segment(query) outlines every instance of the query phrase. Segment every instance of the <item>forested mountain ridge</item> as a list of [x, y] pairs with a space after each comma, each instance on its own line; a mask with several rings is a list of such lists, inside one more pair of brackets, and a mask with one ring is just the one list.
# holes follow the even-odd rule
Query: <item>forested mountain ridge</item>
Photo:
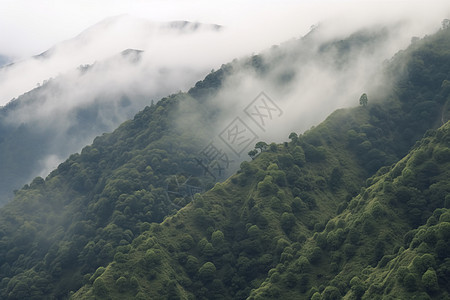
[[[435, 35], [424, 39], [398, 55], [388, 64], [387, 72], [396, 72], [394, 90], [383, 102], [369, 102], [369, 106], [336, 111], [321, 124], [300, 136], [288, 133], [291, 142], [268, 145], [253, 161], [242, 163], [240, 171], [223, 183], [218, 183], [209, 191], [195, 197], [194, 201], [161, 223], [164, 218], [186, 204], [182, 199], [168, 199], [165, 191], [172, 175], [186, 178], [190, 175], [207, 187], [213, 183], [194, 161], [200, 146], [209, 140], [208, 119], [193, 131], [187, 124], [174, 122], [190, 106], [193, 114], [200, 109], [210, 115], [218, 109], [206, 105], [209, 95], [217, 90], [234, 65], [229, 64], [212, 73], [187, 94], [174, 95], [146, 108], [133, 119], [122, 124], [114, 133], [101, 136], [79, 154], [72, 155], [45, 179], [38, 178], [18, 192], [14, 200], [0, 211], [0, 248], [1, 296], [7, 299], [67, 298], [72, 290], [72, 298], [221, 298], [274, 297], [294, 295], [303, 299], [320, 292], [325, 299], [338, 292], [342, 295], [349, 293], [347, 284], [339, 286], [333, 272], [339, 273], [347, 266], [341, 257], [328, 266], [326, 251], [339, 251], [346, 224], [338, 221], [360, 202], [361, 197], [374, 197], [369, 192], [357, 196], [363, 186], [370, 191], [372, 183], [385, 180], [375, 177], [366, 182], [380, 167], [396, 163], [428, 129], [440, 126], [443, 108], [448, 99], [449, 57], [450, 30], [442, 30]], [[386, 255], [399, 243], [397, 238], [423, 224], [432, 212], [422, 211], [414, 220], [399, 218], [398, 231], [391, 241], [384, 239]], [[310, 263], [318, 263], [323, 272], [312, 275], [301, 270], [302, 266], [308, 267], [303, 258], [293, 267], [293, 258], [301, 253]], [[443, 138], [448, 132], [445, 126], [433, 142], [444, 149], [440, 160], [443, 167], [448, 158]], [[245, 64], [257, 70], [264, 70], [264, 61], [258, 56], [252, 56]], [[359, 276], [363, 286], [378, 282], [379, 277], [364, 278], [357, 273], [361, 268], [349, 263], [358, 270], [348, 274]], [[378, 263], [379, 255], [368, 260], [358, 254], [353, 255], [364, 267]], [[429, 171], [445, 186], [444, 167]], [[265, 289], [272, 281], [272, 274], [275, 294], [271, 295]], [[329, 241], [323, 242], [324, 230], [331, 232]], [[340, 226], [326, 226], [333, 217]], [[356, 236], [362, 242], [366, 236]], [[436, 158], [425, 156], [424, 161]], [[382, 214], [386, 209], [380, 203]], [[441, 288], [436, 295], [443, 295]]]
[[[124, 88], [119, 94], [114, 96], [103, 91], [92, 91], [84, 97], [76, 95], [69, 89], [76, 85], [81, 89], [89, 89], [89, 85], [93, 83], [93, 78], [98, 77], [105, 70], [114, 71], [111, 65], [123, 63], [123, 68], [138, 68], [136, 58], [139, 54], [128, 51], [117, 55], [109, 60], [81, 66], [77, 69], [49, 80], [39, 86], [11, 101], [0, 109], [0, 163], [3, 167], [0, 171], [0, 205], [5, 204], [13, 195], [13, 190], [18, 189], [29, 180], [42, 173], [53, 160], [58, 160], [60, 156], [66, 157], [93, 139], [98, 134], [113, 129], [119, 124], [135, 115], [138, 110], [136, 106], [141, 107], [140, 103], [149, 102], [142, 93], [138, 95], [127, 92]], [[55, 105], [55, 101], [60, 103], [60, 108]], [[89, 104], [90, 98], [96, 98]]]
[[[68, 286], [54, 288], [51, 281], [44, 281], [49, 275], [57, 278], [65, 274], [83, 274], [91, 268], [95, 269], [112, 259], [113, 253], [121, 240], [131, 242], [135, 232], [139, 232], [144, 223], [162, 221], [163, 217], [175, 210], [177, 206], [166, 198], [165, 190], [168, 174], [201, 172], [200, 168], [192, 158], [196, 153], [195, 145], [199, 143], [199, 139], [192, 135], [184, 137], [177, 131], [168, 131], [169, 108], [176, 114], [177, 95], [160, 101], [157, 106], [148, 107], [131, 121], [125, 123], [112, 134], [107, 134], [96, 139], [92, 145], [83, 149], [82, 153], [73, 155], [45, 179], [38, 177], [16, 194], [16, 200], [6, 205], [2, 212], [2, 237], [11, 241], [2, 248], [2, 257], [11, 258], [16, 266], [32, 263], [40, 265], [48, 275], [38, 277], [45, 282], [45, 289], [41, 295], [55, 289], [67, 293]], [[69, 279], [65, 285], [81, 284], [82, 277]], [[104, 236], [95, 240], [100, 228], [105, 228]], [[11, 274], [8, 262], [4, 267], [5, 274]], [[12, 237], [16, 235], [22, 237], [19, 242]], [[43, 259], [49, 263], [41, 266]], [[116, 237], [121, 239], [110, 244]], [[86, 253], [80, 254], [84, 248]]]
[[346, 299], [376, 299], [380, 297], [384, 299], [423, 298], [447, 299], [449, 295], [448, 283], [449, 279], [449, 253], [448, 249], [450, 193], [449, 167], [450, 161], [450, 121], [436, 131], [429, 131], [406, 157], [390, 167], [384, 167], [367, 181], [367, 187], [361, 189], [360, 194], [352, 199], [345, 210], [336, 217], [331, 219], [308, 240], [296, 249], [293, 244], [287, 253], [289, 258], [269, 272], [268, 278], [258, 289], [252, 292], [254, 299], [297, 294], [284, 291], [290, 286], [297, 292], [308, 291], [307, 296], [313, 299], [336, 299], [342, 296]]
[[[444, 83], [449, 73], [436, 72], [440, 84], [427, 85], [435, 80], [418, 80], [413, 69], [417, 63], [426, 60], [434, 42], [448, 43], [448, 32], [441, 33], [400, 54], [391, 62], [395, 71], [399, 70], [397, 63], [406, 63], [396, 85], [397, 89], [388, 100], [355, 109], [337, 111], [320, 125], [301, 136], [290, 134], [291, 142], [280, 145], [273, 144], [250, 163], [243, 163], [239, 172], [224, 183], [219, 183], [210, 191], [198, 197], [180, 212], [142, 234], [105, 269], [99, 269], [86, 286], [75, 294], [73, 298], [105, 297], [115, 299], [135, 297], [145, 299], [160, 298], [241, 299], [300, 298], [337, 299], [341, 297], [374, 299], [384, 294], [394, 298], [427, 293], [432, 297], [446, 297], [446, 265], [439, 268], [432, 264], [417, 271], [405, 268], [417, 255], [413, 248], [398, 256], [394, 255], [401, 245], [409, 247], [408, 241], [416, 228], [433, 215], [436, 220], [445, 210], [445, 198], [449, 191], [448, 180], [448, 124], [435, 133], [430, 132], [413, 152], [397, 164], [380, 170], [377, 176], [364, 183], [360, 180], [383, 165], [388, 165], [409, 146], [417, 134], [440, 123], [440, 109], [449, 97]], [[391, 283], [381, 284], [388, 267], [397, 270], [398, 265], [388, 264], [389, 260], [400, 261], [403, 267], [397, 283], [390, 277]], [[389, 180], [378, 178], [389, 173], [394, 180], [410, 161], [409, 183], [400, 176], [389, 192]], [[398, 208], [385, 206], [396, 202], [403, 211], [386, 226], [391, 231], [385, 232], [383, 225], [377, 225], [379, 220], [390, 216]], [[440, 264], [448, 255], [442, 251], [446, 235], [445, 230], [437, 233], [435, 242], [440, 241]], [[449, 61], [448, 53], [437, 51], [434, 56], [445, 71]], [[410, 186], [420, 186], [420, 193], [433, 198], [429, 200], [411, 198], [416, 190], [408, 190]], [[416, 286], [402, 282], [407, 273]], [[421, 99], [431, 95], [434, 101], [426, 103]], [[379, 190], [381, 185], [384, 190], [376, 197], [372, 190]], [[420, 252], [415, 264], [419, 264], [425, 252]], [[390, 196], [388, 204], [377, 199]], [[422, 122], [417, 124], [417, 114], [421, 114]], [[339, 217], [327, 221], [335, 213]], [[431, 67], [426, 61], [422, 66]]]
[[[214, 33], [211, 38], [218, 38], [221, 26], [181, 21], [164, 23], [157, 23], [128, 16], [119, 16], [107, 19], [85, 30], [76, 37], [60, 43], [37, 56], [0, 68], [0, 207], [13, 198], [13, 191], [20, 188], [37, 176], [46, 176], [72, 153], [78, 152], [100, 134], [113, 131], [123, 122], [130, 119], [152, 101], [156, 101], [179, 90], [187, 89], [210, 70], [208, 63], [196, 65], [188, 60], [183, 64], [175, 65], [172, 57], [178, 57], [176, 50], [168, 54], [158, 49], [169, 45], [175, 49], [185, 48], [176, 44], [191, 44], [203, 34]], [[134, 32], [126, 40], [121, 39], [124, 31]]]
[[391, 299], [414, 297], [445, 299], [448, 295], [448, 264], [449, 204], [450, 122], [440, 129], [428, 133], [409, 155], [393, 166], [384, 168], [368, 181], [368, 186], [338, 209], [338, 216], [327, 221], [309, 224], [319, 211], [323, 216], [324, 207], [316, 201], [317, 190], [310, 199], [307, 193], [294, 197], [289, 189], [289, 182], [279, 180], [286, 168], [280, 169], [271, 157], [277, 157], [280, 165], [284, 146], [278, 148], [275, 153], [262, 153], [255, 164], [244, 164], [241, 172], [222, 184], [218, 184], [210, 191], [198, 197], [184, 209], [137, 237], [128, 248], [115, 255], [113, 263], [106, 268], [101, 268], [90, 278], [87, 286], [74, 294], [73, 299], [107, 298], [112, 299], [130, 298], [145, 299], [163, 298], [172, 299], [238, 299], [242, 298], [257, 299], [341, 299], [375, 299], [379, 297]]

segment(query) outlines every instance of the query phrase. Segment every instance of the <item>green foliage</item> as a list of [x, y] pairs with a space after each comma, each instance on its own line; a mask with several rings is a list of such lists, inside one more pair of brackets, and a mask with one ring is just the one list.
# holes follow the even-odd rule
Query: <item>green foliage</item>
[[212, 281], [216, 271], [216, 269], [215, 265], [211, 262], [205, 262], [200, 268], [198, 272], [200, 278], [205, 282]]
[[435, 262], [434, 257], [430, 254], [427, 253], [419, 257], [420, 256], [416, 256], [412, 262], [414, 269], [419, 275], [422, 275], [427, 269], [431, 267], [435, 267]]
[[257, 142], [255, 146], [255, 149], [259, 149], [260, 151], [261, 152], [266, 150], [268, 146], [267, 143], [266, 143], [262, 141], [258, 142]]
[[255, 149], [251, 150], [248, 152], [248, 154], [253, 160], [255, 157], [258, 153], [259, 152]]
[[128, 287], [128, 282], [126, 278], [122, 276], [116, 280], [116, 285], [118, 290], [122, 293], [126, 291]]
[[93, 286], [93, 291], [96, 296], [100, 298], [105, 298], [108, 294], [108, 290], [104, 281], [102, 278], [98, 278], [94, 281]]
[[360, 96], [359, 103], [360, 105], [365, 107], [366, 105], [367, 107], [368, 102], [368, 98], [366, 93], [364, 93]]
[[159, 251], [152, 249], [148, 249], [146, 253], [144, 258], [145, 266], [149, 268], [154, 268], [160, 265], [161, 261], [161, 257], [159, 253]]
[[264, 179], [260, 182], [258, 184], [258, 191], [260, 192], [261, 196], [268, 196], [273, 194], [277, 191], [277, 187], [276, 186], [273, 182], [273, 177], [269, 175], [266, 175]]
[[326, 159], [326, 151], [324, 147], [323, 146], [319, 146], [317, 147], [313, 145], [309, 144], [304, 144], [304, 150], [306, 161], [313, 162], [320, 162]]
[[417, 285], [416, 287], [417, 281], [415, 275], [410, 273], [407, 273], [404, 278], [403, 280], [403, 284], [407, 291], [412, 292], [416, 291], [417, 287]]
[[[387, 74], [407, 70], [392, 81], [396, 88], [386, 101], [373, 102], [366, 109], [356, 108], [336, 111], [321, 124], [299, 136], [291, 133], [291, 141], [281, 145], [258, 144], [259, 153], [251, 162], [242, 162], [239, 172], [216, 186], [195, 163], [204, 126], [197, 124], [195, 135], [170, 123], [188, 106], [198, 110], [203, 107], [214, 116], [207, 100], [230, 71], [229, 66], [211, 74], [190, 91], [198, 101], [183, 93], [167, 98], [141, 112], [114, 132], [97, 138], [92, 145], [65, 161], [46, 179], [35, 179], [29, 186], [17, 192], [16, 199], [0, 211], [0, 296], [4, 299], [63, 298], [73, 291], [72, 299], [107, 298], [257, 299], [262, 298], [297, 299], [360, 299], [399, 299], [423, 296], [425, 292], [433, 297], [445, 299], [450, 294], [444, 283], [449, 281], [449, 253], [450, 225], [447, 204], [450, 191], [450, 168], [446, 150], [450, 146], [449, 123], [436, 130], [425, 132], [437, 123], [436, 113], [447, 95], [441, 83], [447, 75], [448, 47], [440, 49], [440, 43], [448, 44], [446, 33], [442, 32], [397, 55], [388, 65]], [[191, 179], [214, 187], [191, 200], [179, 193], [179, 184], [192, 175]], [[260, 56], [249, 59], [249, 66], [262, 70], [269, 67]], [[439, 61], [433, 69], [419, 61]], [[366, 44], [361, 37], [352, 37], [359, 44]]]
[[422, 279], [422, 283], [428, 293], [432, 294], [438, 291], [439, 290], [438, 281], [436, 273], [434, 269], [430, 268], [423, 274]]
[[195, 244], [194, 240], [190, 234], [184, 234], [181, 239], [180, 244], [180, 249], [183, 251], [187, 251], [191, 249], [194, 245]]
[[350, 282], [351, 290], [357, 299], [360, 299], [363, 295], [366, 289], [363, 282], [356, 276], [352, 278]]
[[312, 295], [311, 300], [321, 300], [322, 298], [321, 294], [318, 292], [316, 292]]
[[295, 147], [292, 152], [292, 156], [295, 164], [301, 166], [305, 164], [306, 160], [305, 154], [303, 150], [300, 146], [295, 146]]
[[90, 278], [90, 282], [92, 282], [93, 283], [99, 276], [103, 274], [106, 269], [103, 267], [99, 267], [95, 272]]
[[295, 271], [298, 273], [307, 273], [311, 271], [311, 266], [309, 260], [304, 256], [300, 256], [296, 261], [294, 265], [295, 265]]
[[223, 245], [225, 241], [224, 234], [219, 230], [212, 232], [211, 241], [213, 246], [217, 248], [223, 246]]
[[292, 230], [296, 222], [296, 220], [295, 216], [291, 213], [288, 213], [286, 212], [282, 214], [280, 222], [281, 227], [286, 233], [290, 233]]
[[341, 299], [341, 295], [340, 290], [333, 286], [327, 286], [322, 293], [322, 299], [325, 300], [336, 300]]

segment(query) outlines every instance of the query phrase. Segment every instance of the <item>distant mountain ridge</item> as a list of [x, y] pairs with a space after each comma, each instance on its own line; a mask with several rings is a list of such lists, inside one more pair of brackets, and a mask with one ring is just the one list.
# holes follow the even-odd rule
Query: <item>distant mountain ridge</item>
[[197, 22], [183, 21], [155, 22], [140, 18], [136, 18], [129, 15], [121, 15], [107, 18], [88, 28], [78, 35], [71, 39], [63, 42], [33, 57], [37, 59], [50, 59], [60, 46], [61, 48], [67, 47], [72, 48], [72, 44], [80, 42], [87, 43], [95, 43], [99, 35], [107, 35], [116, 35], [117, 39], [123, 38], [122, 34], [126, 34], [130, 32], [139, 33], [141, 39], [150, 39], [156, 33], [162, 33], [172, 35], [194, 33], [201, 30], [208, 31], [219, 31], [223, 28], [221, 25], [213, 24], [206, 24]]
[[[196, 22], [181, 21], [165, 22], [155, 22], [126, 15], [121, 15], [108, 18], [92, 26], [73, 38], [62, 42], [35, 56], [9, 65], [5, 68], [0, 68], [0, 105], [4, 105], [10, 100], [17, 97], [30, 90], [43, 81], [69, 71], [81, 65], [89, 64], [106, 59], [128, 48], [143, 49], [152, 47], [151, 43], [161, 43], [161, 39], [175, 39], [177, 35], [191, 35], [203, 32], [219, 32], [222, 26], [213, 24], [203, 24]], [[23, 78], [18, 75], [27, 72], [27, 76]]]
[[[122, 122], [130, 118], [143, 107], [151, 102], [180, 89], [186, 89], [210, 70], [211, 66], [195, 65], [189, 62], [184, 65], [175, 66], [170, 63], [171, 57], [182, 51], [182, 47], [173, 47], [178, 44], [186, 46], [194, 35], [206, 32], [214, 34], [220, 30], [220, 26], [181, 21], [158, 23], [126, 16], [120, 16], [107, 19], [91, 27], [73, 39], [64, 42], [35, 57], [0, 68], [0, 101], [10, 87], [18, 87], [17, 91], [22, 91], [28, 85], [20, 86], [23, 79], [32, 83], [32, 89], [8, 102], [4, 106], [0, 106], [0, 166], [0, 204], [6, 203], [13, 196], [12, 192], [22, 186], [25, 182], [39, 174], [43, 175], [55, 167], [66, 156], [81, 149], [83, 145], [90, 143], [95, 136], [112, 130]], [[149, 43], [158, 44], [162, 49], [167, 42], [166, 52], [172, 47], [172, 54], [167, 54], [168, 59], [163, 59], [153, 49], [145, 50]], [[122, 39], [122, 35], [133, 36], [128, 40], [114, 42]], [[183, 35], [183, 40], [177, 41], [179, 35]], [[143, 48], [130, 48], [139, 44]]]

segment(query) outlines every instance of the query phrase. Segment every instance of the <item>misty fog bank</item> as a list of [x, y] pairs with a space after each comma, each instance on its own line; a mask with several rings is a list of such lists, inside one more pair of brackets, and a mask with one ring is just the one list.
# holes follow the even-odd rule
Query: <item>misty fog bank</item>
[[[256, 142], [263, 141], [267, 143], [287, 141], [291, 131], [300, 134], [321, 122], [336, 109], [358, 106], [360, 96], [365, 92], [369, 97], [369, 104], [384, 99], [391, 91], [391, 84], [396, 78], [387, 77], [384, 67], [386, 62], [396, 53], [411, 44], [410, 24], [404, 21], [395, 23], [361, 27], [347, 35], [342, 34], [336, 35], [336, 23], [322, 23], [301, 39], [288, 41], [278, 46], [274, 46], [258, 55], [235, 61], [224, 67], [226, 74], [224, 82], [216, 95], [208, 100], [208, 105], [216, 106], [219, 112], [214, 125], [210, 127], [210, 138], [214, 145], [227, 153], [234, 163], [228, 170], [228, 176], [237, 170], [241, 161], [249, 159], [247, 152], [253, 149]], [[238, 127], [252, 133], [245, 138], [255, 139], [244, 149], [233, 149], [223, 137], [223, 131]], [[198, 115], [193, 123], [200, 123], [204, 116]], [[257, 98], [264, 92], [265, 104]], [[259, 110], [255, 111], [256, 105]]]
[[[192, 56], [201, 51], [202, 46], [199, 41], [209, 40], [213, 41], [220, 36], [221, 26], [186, 22], [178, 22], [158, 23], [125, 15], [114, 17], [108, 18], [89, 28], [73, 38], [58, 44], [40, 54], [25, 60], [20, 61], [0, 69], [0, 105], [4, 105], [13, 98], [17, 97], [41, 84], [46, 80], [66, 73], [82, 65], [103, 61], [127, 49], [136, 49], [146, 51], [147, 67], [153, 69], [178, 67], [176, 68], [211, 69], [211, 62], [207, 58], [194, 64]], [[183, 60], [179, 59], [183, 56]]]
[[[54, 78], [47, 78], [37, 84], [33, 83], [34, 88], [0, 108], [0, 180], [0, 198], [11, 197], [13, 189], [17, 189], [36, 176], [45, 176], [72, 153], [79, 152], [83, 146], [91, 143], [96, 136], [112, 131], [121, 123], [133, 117], [138, 111], [165, 96], [182, 90], [186, 90], [211, 70], [211, 61], [205, 59], [200, 63], [195, 63], [182, 54], [190, 47], [203, 47], [198, 41], [204, 39], [209, 40], [221, 32], [219, 26], [185, 22], [175, 22], [159, 24], [155, 28], [154, 23], [135, 20], [126, 16], [106, 20], [84, 32], [74, 39], [56, 46], [40, 56], [27, 61], [0, 69], [1, 76], [7, 76], [0, 81], [2, 96], [17, 88], [22, 89], [35, 79], [58, 72]], [[150, 46], [145, 50], [129, 41], [144, 36], [130, 37], [128, 42], [119, 41], [114, 45], [105, 41], [114, 41], [114, 35], [107, 37], [108, 33], [117, 33], [109, 27], [122, 30], [125, 36], [130, 28], [124, 27], [124, 21], [129, 22], [131, 27], [137, 26], [153, 34], [152, 38], [143, 42]], [[88, 59], [102, 58], [91, 63]], [[193, 56], [198, 54], [195, 50]]]
[[[409, 11], [392, 11], [388, 14], [376, 9], [369, 19], [365, 13], [355, 16], [357, 10], [344, 12], [338, 17], [329, 15], [318, 27], [300, 39], [295, 38], [304, 34], [303, 21], [294, 22], [280, 36], [290, 34], [291, 39], [276, 46], [269, 47], [283, 29], [279, 23], [266, 24], [258, 15], [249, 17], [245, 26], [239, 22], [228, 27], [181, 22], [156, 23], [127, 16], [110, 18], [95, 25], [74, 38], [58, 45], [39, 56], [0, 70], [0, 102], [39, 83], [39, 87], [23, 95], [0, 110], [0, 145], [4, 168], [0, 180], [0, 192], [9, 193], [37, 175], [45, 176], [71, 153], [78, 152], [96, 136], [111, 131], [145, 106], [177, 91], [186, 91], [211, 70], [236, 58], [242, 58], [231, 63], [232, 69], [217, 95], [207, 101], [221, 109], [219, 117], [210, 127], [210, 138], [236, 156], [236, 163], [247, 158], [246, 152], [252, 148], [251, 144], [237, 155], [224, 142], [220, 135], [237, 117], [254, 131], [257, 140], [263, 140], [269, 143], [285, 141], [291, 131], [300, 133], [321, 121], [335, 109], [358, 105], [359, 95], [367, 93], [371, 102], [386, 93], [391, 79], [383, 77], [382, 64], [398, 51], [407, 47], [413, 36], [422, 36], [439, 28], [441, 19], [435, 19], [446, 11], [418, 18], [418, 5]], [[278, 114], [263, 127], [250, 117], [248, 108], [262, 91], [280, 108]], [[249, 62], [245, 55], [260, 53], [255, 62]], [[268, 47], [261, 52], [261, 45]], [[285, 12], [288, 17], [294, 12]]]

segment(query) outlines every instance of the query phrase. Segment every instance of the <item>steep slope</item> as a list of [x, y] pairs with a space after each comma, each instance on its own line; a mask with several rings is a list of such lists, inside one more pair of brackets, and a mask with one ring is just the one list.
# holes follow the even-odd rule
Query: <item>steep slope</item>
[[139, 50], [128, 49], [108, 59], [89, 65], [85, 65], [47, 81], [42, 85], [19, 97], [0, 109], [0, 174], [0, 204], [6, 203], [13, 195], [13, 191], [19, 188], [36, 176], [45, 176], [69, 155], [80, 150], [85, 145], [91, 143], [94, 138], [104, 132], [110, 132], [123, 122], [131, 118], [140, 110], [152, 101], [174, 92], [181, 88], [187, 88], [194, 83], [196, 79], [206, 73], [205, 69], [173, 68], [161, 66], [148, 66], [149, 55]]
[[[269, 272], [268, 277], [261, 287], [251, 293], [250, 299], [284, 297], [301, 297], [315, 299], [336, 299], [342, 296], [346, 299], [404, 299], [416, 297], [439, 299], [449, 298], [448, 280], [448, 260], [450, 252], [448, 251], [450, 188], [450, 121], [436, 131], [430, 130], [406, 157], [390, 167], [384, 167], [373, 177], [369, 179], [367, 188], [363, 188], [360, 194], [352, 199], [342, 213], [327, 222], [324, 230], [318, 231], [297, 250], [293, 245], [289, 249], [291, 256]], [[286, 287], [291, 288], [286, 293]]]
[[[437, 168], [433, 156], [427, 156], [411, 170], [411, 184], [422, 185], [423, 192], [437, 198], [428, 203], [422, 201], [404, 204], [390, 226], [377, 218], [392, 217], [396, 212], [381, 204], [374, 205], [382, 195], [371, 194], [382, 186], [378, 177], [370, 179], [360, 195], [355, 197], [363, 183], [366, 174], [384, 164], [388, 164], [409, 145], [404, 133], [411, 126], [416, 133], [439, 122], [439, 108], [448, 96], [438, 84], [422, 85], [414, 80], [414, 72], [408, 71], [398, 81], [409, 89], [399, 88], [387, 101], [364, 108], [337, 111], [323, 123], [299, 137], [291, 133], [291, 142], [280, 145], [272, 144], [250, 163], [242, 163], [240, 171], [225, 182], [216, 184], [213, 189], [195, 198], [193, 202], [159, 225], [155, 224], [131, 243], [131, 247], [118, 251], [109, 267], [99, 269], [90, 277], [86, 286], [73, 295], [73, 299], [94, 297], [118, 299], [125, 298], [149, 299], [156, 298], [243, 299], [248, 298], [297, 298], [320, 297], [334, 299], [346, 294], [351, 298], [355, 290], [369, 299], [384, 291], [376, 284], [385, 275], [381, 268], [366, 276], [378, 262], [383, 269], [390, 258], [382, 256], [395, 253], [394, 248], [403, 243], [403, 236], [424, 222], [435, 209], [444, 206], [442, 195], [448, 194], [448, 156], [448, 124], [439, 131], [433, 142], [423, 139], [421, 146], [430, 143], [430, 148], [417, 148], [398, 165], [417, 159], [415, 151], [432, 152], [434, 148], [442, 148], [441, 168]], [[398, 56], [392, 63], [405, 63], [405, 70], [409, 70], [426, 48], [434, 48], [433, 43], [448, 42], [449, 32], [442, 31], [435, 36], [424, 40], [421, 46], [412, 48]], [[411, 123], [418, 112], [409, 108], [408, 102], [418, 104], [425, 93], [436, 101], [422, 106], [423, 119], [421, 124]], [[440, 64], [445, 66], [449, 61], [448, 52], [436, 51]], [[404, 296], [405, 289], [400, 288], [386, 291], [394, 296]], [[432, 193], [426, 191], [431, 184], [443, 185]], [[443, 296], [445, 285], [436, 289], [434, 296]], [[414, 97], [406, 100], [404, 93], [412, 89]], [[401, 182], [394, 188], [402, 190], [405, 183]], [[448, 78], [448, 74], [437, 80], [441, 82]], [[385, 177], [389, 167], [380, 171]], [[445, 283], [445, 274], [438, 278]], [[423, 64], [428, 68], [438, 67], [428, 64]], [[395, 167], [397, 174], [401, 167]]]
[[[196, 146], [203, 142], [199, 131], [193, 133], [182, 128], [172, 127], [169, 121], [177, 116], [178, 96], [162, 99], [158, 105], [146, 108], [131, 121], [125, 123], [112, 134], [107, 134], [96, 139], [92, 145], [83, 149], [82, 153], [73, 155], [48, 176], [46, 180], [38, 177], [16, 194], [16, 199], [2, 209], [1, 218], [2, 245], [3, 275], [12, 276], [16, 279], [3, 286], [2, 297], [19, 298], [50, 293], [57, 297], [61, 297], [81, 284], [83, 275], [110, 261], [117, 247], [128, 243], [151, 222], [160, 222], [165, 216], [178, 208], [183, 203], [174, 203], [166, 197], [167, 180], [171, 174], [195, 173], [202, 175], [202, 170], [195, 162]], [[27, 285], [25, 291], [21, 290], [28, 279], [35, 277], [28, 272], [39, 272], [39, 281], [45, 280], [44, 285]], [[19, 267], [27, 271], [14, 274]]]
[[[306, 194], [294, 198], [288, 184], [278, 180], [286, 170], [281, 171], [273, 161], [273, 157], [278, 158], [278, 165], [289, 150], [282, 146], [263, 153], [251, 164], [244, 163], [241, 172], [196, 199], [176, 215], [165, 220], [161, 225], [155, 224], [131, 243], [131, 247], [121, 249], [107, 268], [100, 268], [90, 277], [88, 286], [75, 294], [74, 299], [106, 298], [113, 299], [133, 298], [140, 299], [166, 298], [233, 299], [247, 298], [250, 292], [250, 299], [338, 299], [343, 296], [348, 299], [375, 299], [381, 296], [396, 299], [422, 295], [439, 299], [448, 298], [448, 209], [450, 186], [449, 178], [450, 150], [450, 122], [437, 131], [430, 131], [405, 158], [391, 167], [386, 167], [369, 180], [369, 186], [348, 202], [348, 207], [328, 222], [315, 217], [320, 213], [325, 219], [328, 215], [318, 196], [324, 191], [315, 191], [310, 199]], [[306, 173], [313, 172], [307, 167], [301, 169]], [[315, 226], [309, 223], [316, 218]]]
[[[244, 162], [238, 175], [233, 176], [225, 182], [216, 184], [212, 190], [198, 197], [175, 216], [167, 219], [160, 225], [154, 224], [150, 230], [134, 240], [131, 247], [116, 255], [114, 263], [109, 266], [103, 275], [97, 278], [104, 269], [100, 269], [90, 280], [93, 285], [93, 291], [80, 291], [74, 297], [89, 298], [92, 293], [98, 296], [107, 293], [114, 298], [148, 295], [149, 299], [166, 293], [168, 298], [173, 292], [183, 298], [192, 293], [197, 297], [210, 299], [221, 296], [236, 299], [247, 298], [251, 288], [255, 288], [265, 277], [268, 270], [279, 261], [279, 248], [289, 241], [306, 239], [317, 223], [321, 224], [334, 215], [338, 205], [348, 197], [346, 191], [362, 184], [361, 179], [365, 176], [356, 170], [362, 170], [342, 152], [345, 145], [338, 141], [346, 140], [339, 135], [330, 142], [333, 147], [323, 146], [318, 149], [301, 138], [299, 142], [292, 142], [287, 146], [272, 145], [251, 163]], [[336, 171], [345, 174], [345, 185], [336, 186], [328, 180], [333, 170], [340, 170], [338, 159], [330, 155], [332, 150], [342, 154], [339, 159], [348, 163], [343, 171]], [[119, 289], [112, 289], [114, 281], [128, 273], [124, 281], [130, 283]], [[303, 214], [297, 225], [298, 230], [292, 231], [296, 218], [292, 212]], [[218, 276], [200, 271], [202, 266], [213, 268]], [[280, 217], [285, 223], [285, 233], [280, 227]], [[339, 126], [347, 118], [337, 118]], [[335, 126], [334, 120], [327, 123]]]
[[[45, 179], [38, 178], [17, 193], [13, 201], [0, 210], [0, 247], [1, 297], [9, 299], [67, 298], [73, 290], [75, 298], [108, 297], [120, 299], [125, 297], [144, 298], [153, 297], [246, 298], [266, 280], [268, 270], [290, 259], [306, 240], [312, 243], [311, 237], [322, 230], [328, 220], [343, 212], [352, 198], [358, 194], [366, 179], [382, 166], [392, 164], [402, 157], [426, 130], [437, 126], [449, 91], [441, 83], [448, 78], [449, 55], [445, 47], [439, 48], [441, 43], [449, 43], [450, 30], [443, 30], [396, 57], [391, 63], [393, 71], [403, 70], [393, 84], [397, 89], [385, 101], [358, 108], [336, 111], [323, 123], [300, 136], [289, 134], [291, 141], [282, 144], [260, 145], [260, 154], [251, 162], [243, 162], [238, 173], [195, 199], [176, 214], [159, 224], [164, 218], [189, 202], [192, 193], [182, 191], [173, 176], [190, 186], [208, 188], [216, 181], [198, 164], [198, 154], [211, 138], [211, 123], [222, 107], [211, 101], [236, 68], [256, 71], [261, 77], [270, 76], [270, 64], [264, 61], [264, 56], [256, 56], [229, 64], [210, 74], [187, 94], [179, 93], [146, 108], [133, 119], [124, 123], [113, 133], [96, 138], [93, 144], [63, 163]], [[415, 81], [414, 62], [422, 59], [426, 80]], [[298, 293], [288, 286], [284, 293]], [[423, 49], [433, 49], [433, 56]], [[420, 124], [412, 121], [420, 116]]]

